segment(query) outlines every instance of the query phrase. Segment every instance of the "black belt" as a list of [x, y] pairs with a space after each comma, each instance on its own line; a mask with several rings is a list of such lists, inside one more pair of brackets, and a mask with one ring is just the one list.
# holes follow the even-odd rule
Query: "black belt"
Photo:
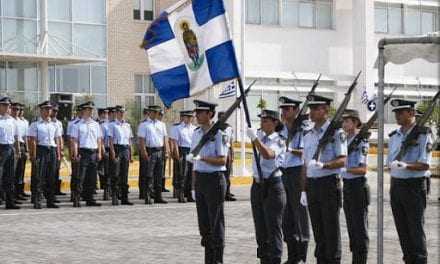
[[190, 151], [190, 147], [179, 147], [179, 150], [184, 151]]
[[114, 146], [118, 148], [122, 148], [127, 149], [129, 148], [129, 145], [127, 145], [115, 144]]
[[52, 146], [36, 145], [38, 146], [36, 147], [40, 149], [51, 150], [57, 148], [53, 146]]
[[195, 171], [196, 175], [199, 176], [203, 177], [206, 176], [204, 177], [209, 176], [213, 176], [218, 177], [216, 176], [221, 176], [223, 175], [223, 171], [207, 172], [201, 172]]
[[[270, 185], [281, 183], [282, 181], [282, 177], [278, 177], [280, 176], [276, 177], [271, 177], [263, 180], [264, 184], [272, 184]], [[254, 179], [254, 183], [258, 184], [262, 184], [260, 183], [262, 182], [258, 183], [255, 178]]]
[[14, 145], [12, 144], [0, 144], [0, 148], [4, 148], [11, 147]]
[[147, 147], [147, 150], [150, 152], [156, 152], [163, 151], [164, 149], [164, 147]]
[[364, 176], [360, 177], [353, 178], [347, 179], [349, 178], [343, 178], [343, 182], [346, 183], [350, 184], [351, 183], [365, 182], [366, 180], [365, 174]]
[[401, 185], [408, 184], [420, 184], [426, 181], [426, 177], [409, 178], [405, 179], [391, 177], [391, 183], [394, 184], [403, 184]]
[[322, 181], [326, 181], [336, 179], [338, 178], [338, 175], [336, 174], [330, 174], [332, 175], [325, 176], [314, 178], [307, 178], [307, 181], [315, 182]]
[[97, 152], [97, 149], [82, 148], [80, 148], [79, 151], [81, 152], [90, 153], [92, 154]]

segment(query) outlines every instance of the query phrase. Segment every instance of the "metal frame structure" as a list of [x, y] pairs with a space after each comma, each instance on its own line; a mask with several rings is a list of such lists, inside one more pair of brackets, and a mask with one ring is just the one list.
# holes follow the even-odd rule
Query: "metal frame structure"
[[423, 37], [388, 38], [381, 39], [378, 43], [378, 48], [379, 52], [378, 57], [378, 103], [377, 107], [378, 115], [378, 141], [377, 164], [377, 208], [377, 263], [380, 264], [384, 263], [383, 260], [383, 209], [384, 181], [384, 104], [385, 68], [386, 64], [385, 57], [385, 49], [387, 45], [423, 44], [435, 44], [440, 45], [440, 36], [425, 36]]

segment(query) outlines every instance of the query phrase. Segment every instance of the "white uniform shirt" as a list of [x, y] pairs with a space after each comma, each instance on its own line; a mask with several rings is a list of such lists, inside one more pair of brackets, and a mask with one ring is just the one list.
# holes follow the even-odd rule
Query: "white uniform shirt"
[[98, 149], [98, 140], [102, 138], [102, 132], [99, 123], [90, 118], [89, 120], [82, 119], [75, 125], [72, 127], [71, 136], [73, 138], [79, 143], [79, 148], [94, 149]]
[[9, 145], [14, 144], [16, 135], [17, 137], [19, 136], [17, 127], [16, 120], [9, 115], [4, 115], [0, 117], [0, 144], [5, 144]]
[[32, 123], [29, 128], [28, 132], [28, 136], [31, 137], [35, 138], [37, 145], [41, 146], [52, 147], [56, 147], [57, 145], [55, 139], [61, 136], [61, 132], [55, 124], [55, 123], [50, 120], [47, 121], [40, 119], [39, 120]]
[[109, 124], [108, 133], [108, 137], [112, 138], [113, 140], [113, 144], [118, 145], [126, 145], [126, 146], [130, 145], [130, 140], [133, 136], [130, 124], [127, 122], [123, 120], [122, 122], [118, 120], [116, 120], [110, 123]]

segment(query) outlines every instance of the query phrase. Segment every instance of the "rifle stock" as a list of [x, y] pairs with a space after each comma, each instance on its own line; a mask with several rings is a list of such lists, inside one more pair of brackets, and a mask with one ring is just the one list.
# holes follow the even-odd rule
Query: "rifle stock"
[[245, 93], [235, 100], [235, 102], [227, 109], [222, 117], [218, 120], [214, 124], [203, 136], [199, 142], [191, 152], [193, 156], [197, 156], [205, 144], [216, 135], [218, 131], [232, 114], [234, 112], [236, 108], [238, 108], [242, 101], [245, 95], [246, 96], [247, 95], [251, 88], [256, 82], [256, 80], [254, 80], [248, 87], [245, 91]]
[[335, 132], [339, 127], [340, 129], [341, 123], [342, 115], [348, 104], [351, 98], [351, 95], [353, 91], [357, 85], [358, 80], [362, 72], [360, 71], [352, 83], [345, 95], [345, 97], [343, 101], [339, 107], [338, 108], [328, 127], [319, 141], [318, 146], [315, 153], [313, 157], [313, 159], [318, 161], [321, 153], [322, 151], [325, 147], [331, 140]]

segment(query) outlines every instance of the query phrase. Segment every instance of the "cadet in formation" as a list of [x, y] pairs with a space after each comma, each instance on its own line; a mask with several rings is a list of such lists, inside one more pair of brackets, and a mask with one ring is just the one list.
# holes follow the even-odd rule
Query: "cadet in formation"
[[[370, 192], [366, 177], [367, 171], [367, 159], [369, 147], [368, 141], [365, 139], [352, 150], [348, 149], [347, 157], [345, 167], [342, 168], [343, 188], [343, 207], [346, 219], [347, 227], [349, 238], [350, 251], [352, 252], [352, 264], [366, 264], [367, 260], [369, 243], [368, 228], [368, 208], [370, 201]], [[357, 110], [346, 109], [343, 115], [343, 128], [347, 136], [347, 144], [350, 145], [358, 134], [362, 124]]]
[[253, 170], [254, 180], [251, 189], [251, 196], [252, 214], [254, 220], [257, 244], [257, 256], [260, 260], [262, 264], [281, 264], [283, 243], [282, 238], [282, 232], [283, 214], [286, 203], [286, 195], [282, 181], [282, 173], [280, 169], [284, 159], [286, 145], [285, 144], [285, 139], [277, 133], [282, 129], [278, 111], [268, 110], [263, 110], [259, 116], [261, 119], [261, 130], [258, 131], [253, 128], [248, 128], [247, 134], [255, 146], [259, 153], [259, 165], [261, 172], [257, 166], [257, 161], [253, 160]]
[[32, 171], [31, 185], [34, 207], [36, 209], [41, 209], [41, 196], [44, 194], [48, 208], [59, 208], [55, 203], [55, 173], [57, 161], [61, 159], [61, 146], [60, 142], [62, 136], [62, 132], [56, 124], [51, 119], [51, 113], [53, 105], [48, 100], [38, 105], [40, 109], [40, 118], [31, 124], [28, 131], [29, 143], [29, 151], [30, 159], [32, 162]]
[[98, 119], [97, 121], [100, 125], [102, 132], [103, 139], [102, 142], [102, 158], [100, 162], [99, 160], [98, 167], [98, 174], [100, 185], [100, 187], [103, 191], [103, 201], [109, 200], [110, 188], [109, 164], [109, 148], [108, 135], [109, 117], [108, 119], [109, 113], [109, 108], [98, 108]]
[[[392, 132], [389, 136], [389, 152], [387, 160], [387, 164], [390, 169], [391, 181], [390, 195], [391, 207], [403, 254], [403, 259], [406, 264], [423, 264], [428, 263], [428, 257], [425, 232], [424, 229], [424, 215], [426, 207], [427, 195], [426, 177], [429, 173], [430, 164], [432, 157], [432, 145], [431, 130], [426, 127], [418, 127], [415, 121], [415, 106], [416, 102], [405, 100], [396, 99], [391, 101], [396, 120], [400, 128]], [[415, 135], [408, 146], [404, 146], [407, 137]], [[408, 149], [402, 152], [403, 147]]]
[[[201, 244], [205, 249], [205, 264], [218, 264], [223, 263], [224, 237], [225, 236], [224, 213], [224, 200], [226, 192], [226, 181], [225, 176], [227, 156], [227, 136], [220, 128], [216, 133], [201, 149], [199, 154], [194, 157], [191, 153], [186, 159], [193, 162], [194, 191], [193, 192], [196, 202], [199, 230], [201, 237]], [[191, 149], [196, 147], [206, 132], [210, 129], [213, 124], [212, 120], [215, 116], [215, 109], [217, 104], [199, 100], [194, 100], [197, 123], [201, 126], [194, 131]]]
[[92, 115], [94, 107], [94, 102], [87, 102], [78, 106], [82, 109], [82, 118], [73, 127], [71, 133], [72, 143], [72, 155], [71, 159], [79, 163], [79, 168], [78, 172], [72, 180], [74, 182], [73, 191], [73, 207], [80, 207], [81, 194], [86, 202], [86, 206], [98, 206], [102, 205], [95, 201], [93, 197], [96, 185], [95, 183], [95, 179], [97, 175], [97, 163], [102, 157], [101, 149], [102, 151], [102, 132], [98, 123], [92, 119]]
[[16, 205], [15, 201], [16, 197], [14, 191], [15, 184], [14, 155], [21, 156], [18, 140], [18, 130], [16, 124], [15, 119], [10, 116], [10, 109], [11, 101], [9, 97], [4, 97], [0, 99], [0, 128], [3, 133], [0, 136], [0, 176], [1, 196], [5, 195], [6, 204], [5, 209], [20, 209], [20, 207]]
[[326, 145], [322, 152], [318, 161], [314, 159], [315, 153], [318, 147], [319, 141], [331, 123], [328, 119], [331, 101], [333, 100], [322, 96], [314, 95], [308, 105], [310, 108], [310, 119], [314, 123], [314, 127], [306, 132], [304, 138], [304, 158], [306, 166], [303, 167], [302, 174], [303, 181], [300, 201], [303, 206], [308, 206], [316, 246], [315, 251], [315, 255], [318, 264], [336, 264], [341, 262], [341, 238], [339, 216], [342, 205], [342, 189], [339, 176], [341, 172], [341, 168], [345, 166], [345, 162], [347, 153], [347, 147], [346, 136], [342, 129], [337, 130], [332, 137], [332, 142]]
[[191, 196], [192, 176], [192, 164], [186, 160], [186, 156], [190, 153], [191, 146], [193, 133], [196, 128], [192, 123], [193, 115], [193, 111], [181, 111], [180, 113], [181, 123], [178, 124], [172, 127], [170, 135], [171, 144], [173, 145], [173, 155], [175, 160], [177, 160], [176, 164], [177, 170], [175, 170], [174, 179], [173, 180], [177, 198], [178, 198], [178, 202], [182, 203], [186, 202], [185, 197], [189, 201], [193, 201]]
[[110, 151], [110, 158], [116, 165], [114, 170], [112, 170], [112, 205], [119, 205], [118, 196], [119, 196], [122, 205], [133, 205], [128, 198], [128, 191], [129, 187], [128, 182], [128, 175], [130, 159], [130, 149], [133, 136], [130, 124], [124, 119], [125, 109], [123, 106], [116, 106], [116, 119], [109, 124], [108, 132]]
[[145, 194], [146, 174], [147, 170], [148, 160], [144, 158], [142, 158], [142, 151], [146, 151], [145, 142], [144, 140], [143, 148], [142, 150], [140, 142], [143, 140], [143, 133], [145, 133], [146, 125], [149, 120], [150, 122], [149, 114], [150, 112], [147, 106], [143, 110], [143, 120], [139, 123], [137, 133], [137, 138], [139, 158], [139, 176], [138, 181], [139, 195], [139, 199], [144, 200], [146, 199]]
[[[53, 105], [51, 113], [51, 120], [58, 129], [60, 132], [61, 136], [59, 140], [60, 140], [60, 159], [56, 161], [54, 176], [55, 188], [54, 193], [55, 191], [55, 195], [66, 195], [65, 193], [61, 192], [62, 182], [62, 180], [60, 176], [60, 170], [61, 162], [64, 156], [64, 141], [63, 136], [64, 134], [63, 125], [61, 121], [57, 119], [59, 108], [58, 104], [54, 103], [52, 103]], [[55, 202], [59, 202], [60, 201], [55, 200]]]
[[[145, 204], [151, 204], [151, 198], [153, 195], [155, 203], [167, 203], [162, 197], [162, 192], [163, 188], [162, 183], [164, 175], [163, 174], [164, 158], [163, 151], [168, 152], [166, 127], [164, 123], [158, 119], [161, 109], [159, 106], [149, 106], [149, 113], [150, 120], [143, 126], [141, 131], [138, 131], [138, 137], [140, 140], [139, 144], [141, 159], [148, 161], [145, 183]], [[153, 185], [154, 187], [154, 194], [153, 191]]]
[[30, 196], [24, 192], [24, 177], [27, 158], [28, 152], [27, 145], [27, 136], [29, 125], [28, 121], [23, 117], [24, 109], [24, 105], [20, 103], [16, 102], [11, 104], [11, 115], [15, 120], [18, 132], [17, 139], [19, 146], [19, 154], [21, 155], [16, 155], [15, 174], [15, 194], [17, 200], [25, 200]]
[[299, 108], [301, 101], [296, 100], [286, 97], [280, 97], [280, 108], [282, 112], [282, 116], [284, 123], [283, 129], [280, 133], [286, 140], [286, 151], [284, 160], [281, 165], [283, 184], [286, 192], [287, 202], [284, 214], [283, 225], [283, 234], [284, 240], [287, 244], [288, 256], [287, 264], [305, 263], [307, 258], [308, 242], [310, 238], [308, 208], [300, 203], [301, 191], [301, 172], [304, 162], [302, 155], [303, 149], [303, 138], [304, 128], [301, 122], [299, 127], [293, 127], [296, 119], [303, 117], [298, 117]]

